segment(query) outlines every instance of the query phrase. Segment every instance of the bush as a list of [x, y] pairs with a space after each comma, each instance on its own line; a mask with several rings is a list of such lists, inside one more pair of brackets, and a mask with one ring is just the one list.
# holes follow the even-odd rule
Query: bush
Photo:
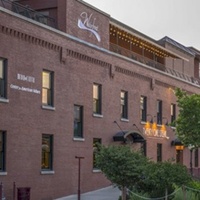
[[[132, 194], [130, 194], [130, 200], [144, 200], [144, 196], [145, 198], [149, 198], [149, 195], [147, 193], [142, 193], [142, 192], [140, 193], [139, 192], [134, 192], [134, 194], [133, 193]], [[136, 195], [133, 195], [136, 194]], [[135, 196], [138, 195], [138, 196]]]
[[[148, 165], [146, 171], [145, 169], [144, 174], [139, 183], [137, 184], [136, 189], [138, 192], [147, 193], [152, 198], [164, 197], [167, 189], [167, 193], [170, 194], [174, 192], [175, 190], [175, 184], [179, 187], [191, 181], [191, 179], [190, 175], [189, 175], [186, 167], [181, 165], [165, 161], [166, 162], [155, 163], [153, 162]], [[170, 196], [169, 199], [173, 199], [173, 196]]]
[[197, 190], [200, 190], [200, 181], [194, 180], [190, 182], [187, 184], [187, 186]]
[[199, 200], [200, 198], [200, 196], [196, 193], [191, 190], [185, 190], [185, 193], [182, 189], [180, 190], [176, 193], [174, 198], [172, 199], [175, 200], [181, 200], [185, 199], [194, 200]]

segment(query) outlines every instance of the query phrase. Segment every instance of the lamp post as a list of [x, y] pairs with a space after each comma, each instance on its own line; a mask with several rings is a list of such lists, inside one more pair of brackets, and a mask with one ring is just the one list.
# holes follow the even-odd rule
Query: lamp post
[[192, 158], [194, 146], [190, 144], [189, 146], [188, 144], [188, 148], [190, 151], [190, 171], [192, 177], [193, 175], [193, 171]]
[[77, 195], [78, 199], [79, 200], [80, 200], [80, 191], [81, 193], [80, 188], [80, 179], [81, 165], [81, 161], [80, 163], [81, 159], [85, 159], [83, 158], [85, 157], [75, 156], [76, 159], [78, 159], [78, 197]]

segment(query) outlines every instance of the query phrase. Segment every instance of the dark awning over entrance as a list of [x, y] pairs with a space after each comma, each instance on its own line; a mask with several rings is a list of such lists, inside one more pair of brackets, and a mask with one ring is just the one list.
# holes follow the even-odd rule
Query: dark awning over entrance
[[177, 138], [173, 140], [172, 139], [171, 145], [174, 146], [182, 146], [183, 145], [179, 139]]
[[136, 131], [119, 131], [121, 132], [117, 132], [113, 137], [114, 142], [115, 141], [119, 141], [126, 142], [128, 141], [134, 143], [141, 143], [145, 142], [145, 140], [143, 136], [140, 132]]

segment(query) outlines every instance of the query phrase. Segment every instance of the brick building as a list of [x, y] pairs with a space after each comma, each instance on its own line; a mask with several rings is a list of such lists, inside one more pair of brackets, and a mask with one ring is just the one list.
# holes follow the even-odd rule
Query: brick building
[[[182, 88], [191, 93], [199, 93], [200, 84], [199, 75], [199, 65], [200, 53], [196, 48], [186, 47], [170, 38], [165, 37], [157, 41], [114, 19], [109, 15], [80, 0], [20, 0], [16, 1], [0, 0], [0, 121], [0, 182], [3, 182], [6, 199], [12, 199], [14, 181], [17, 187], [31, 187], [31, 198], [35, 200], [48, 200], [76, 193], [78, 185], [78, 160], [74, 157], [79, 156], [85, 157], [81, 161], [81, 191], [85, 192], [107, 186], [111, 184], [95, 166], [94, 151], [96, 141], [105, 145], [122, 144], [127, 143], [136, 149], [140, 149], [149, 157], [156, 161], [171, 159], [186, 165], [189, 169], [190, 151], [186, 148], [182, 149], [175, 135], [175, 127], [165, 126], [164, 124], [173, 122], [178, 113], [178, 109], [173, 89], [177, 87]], [[200, 164], [198, 153], [198, 149], [193, 154], [193, 171], [198, 177]]]

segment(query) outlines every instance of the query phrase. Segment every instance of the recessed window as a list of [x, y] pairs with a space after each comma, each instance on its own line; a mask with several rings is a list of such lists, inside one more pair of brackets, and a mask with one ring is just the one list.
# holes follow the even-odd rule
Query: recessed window
[[183, 163], [183, 150], [176, 150], [176, 163], [184, 164]]
[[43, 134], [42, 137], [42, 159], [41, 164], [42, 166], [41, 165], [42, 170], [52, 170], [53, 168], [53, 135]]
[[141, 96], [140, 99], [140, 117], [141, 121], [146, 122], [147, 112], [147, 97], [143, 96]]
[[83, 138], [83, 106], [78, 105], [74, 105], [74, 138]]
[[174, 122], [176, 119], [176, 105], [175, 104], [171, 104], [171, 122], [173, 125], [174, 126], [175, 126]]
[[101, 85], [97, 84], [93, 84], [93, 113], [97, 114], [101, 114], [101, 104], [102, 104]]
[[99, 138], [94, 138], [93, 141], [93, 169], [98, 169], [96, 162], [96, 154], [97, 154], [99, 150], [98, 145], [102, 144], [101, 143], [101, 139]]
[[53, 106], [53, 72], [47, 71], [43, 71], [42, 76], [42, 104], [48, 106]]
[[121, 91], [120, 95], [121, 101], [121, 118], [128, 119], [128, 92], [124, 91]]
[[198, 167], [199, 165], [199, 153], [198, 149], [195, 149], [194, 153], [195, 159], [195, 164], [194, 162], [195, 167]]
[[161, 100], [157, 100], [157, 124], [161, 124], [160, 125], [162, 124], [162, 101]]
[[4, 131], [0, 131], [0, 172], [6, 171], [5, 170], [5, 147], [6, 137], [6, 133]]
[[147, 141], [141, 143], [141, 152], [145, 157], [146, 155], [146, 142]]
[[162, 144], [158, 143], [157, 146], [157, 162], [161, 162], [162, 160]]
[[199, 64], [199, 79], [200, 77], [200, 62]]
[[6, 70], [7, 60], [5, 59], [0, 58], [0, 98], [6, 98]]

